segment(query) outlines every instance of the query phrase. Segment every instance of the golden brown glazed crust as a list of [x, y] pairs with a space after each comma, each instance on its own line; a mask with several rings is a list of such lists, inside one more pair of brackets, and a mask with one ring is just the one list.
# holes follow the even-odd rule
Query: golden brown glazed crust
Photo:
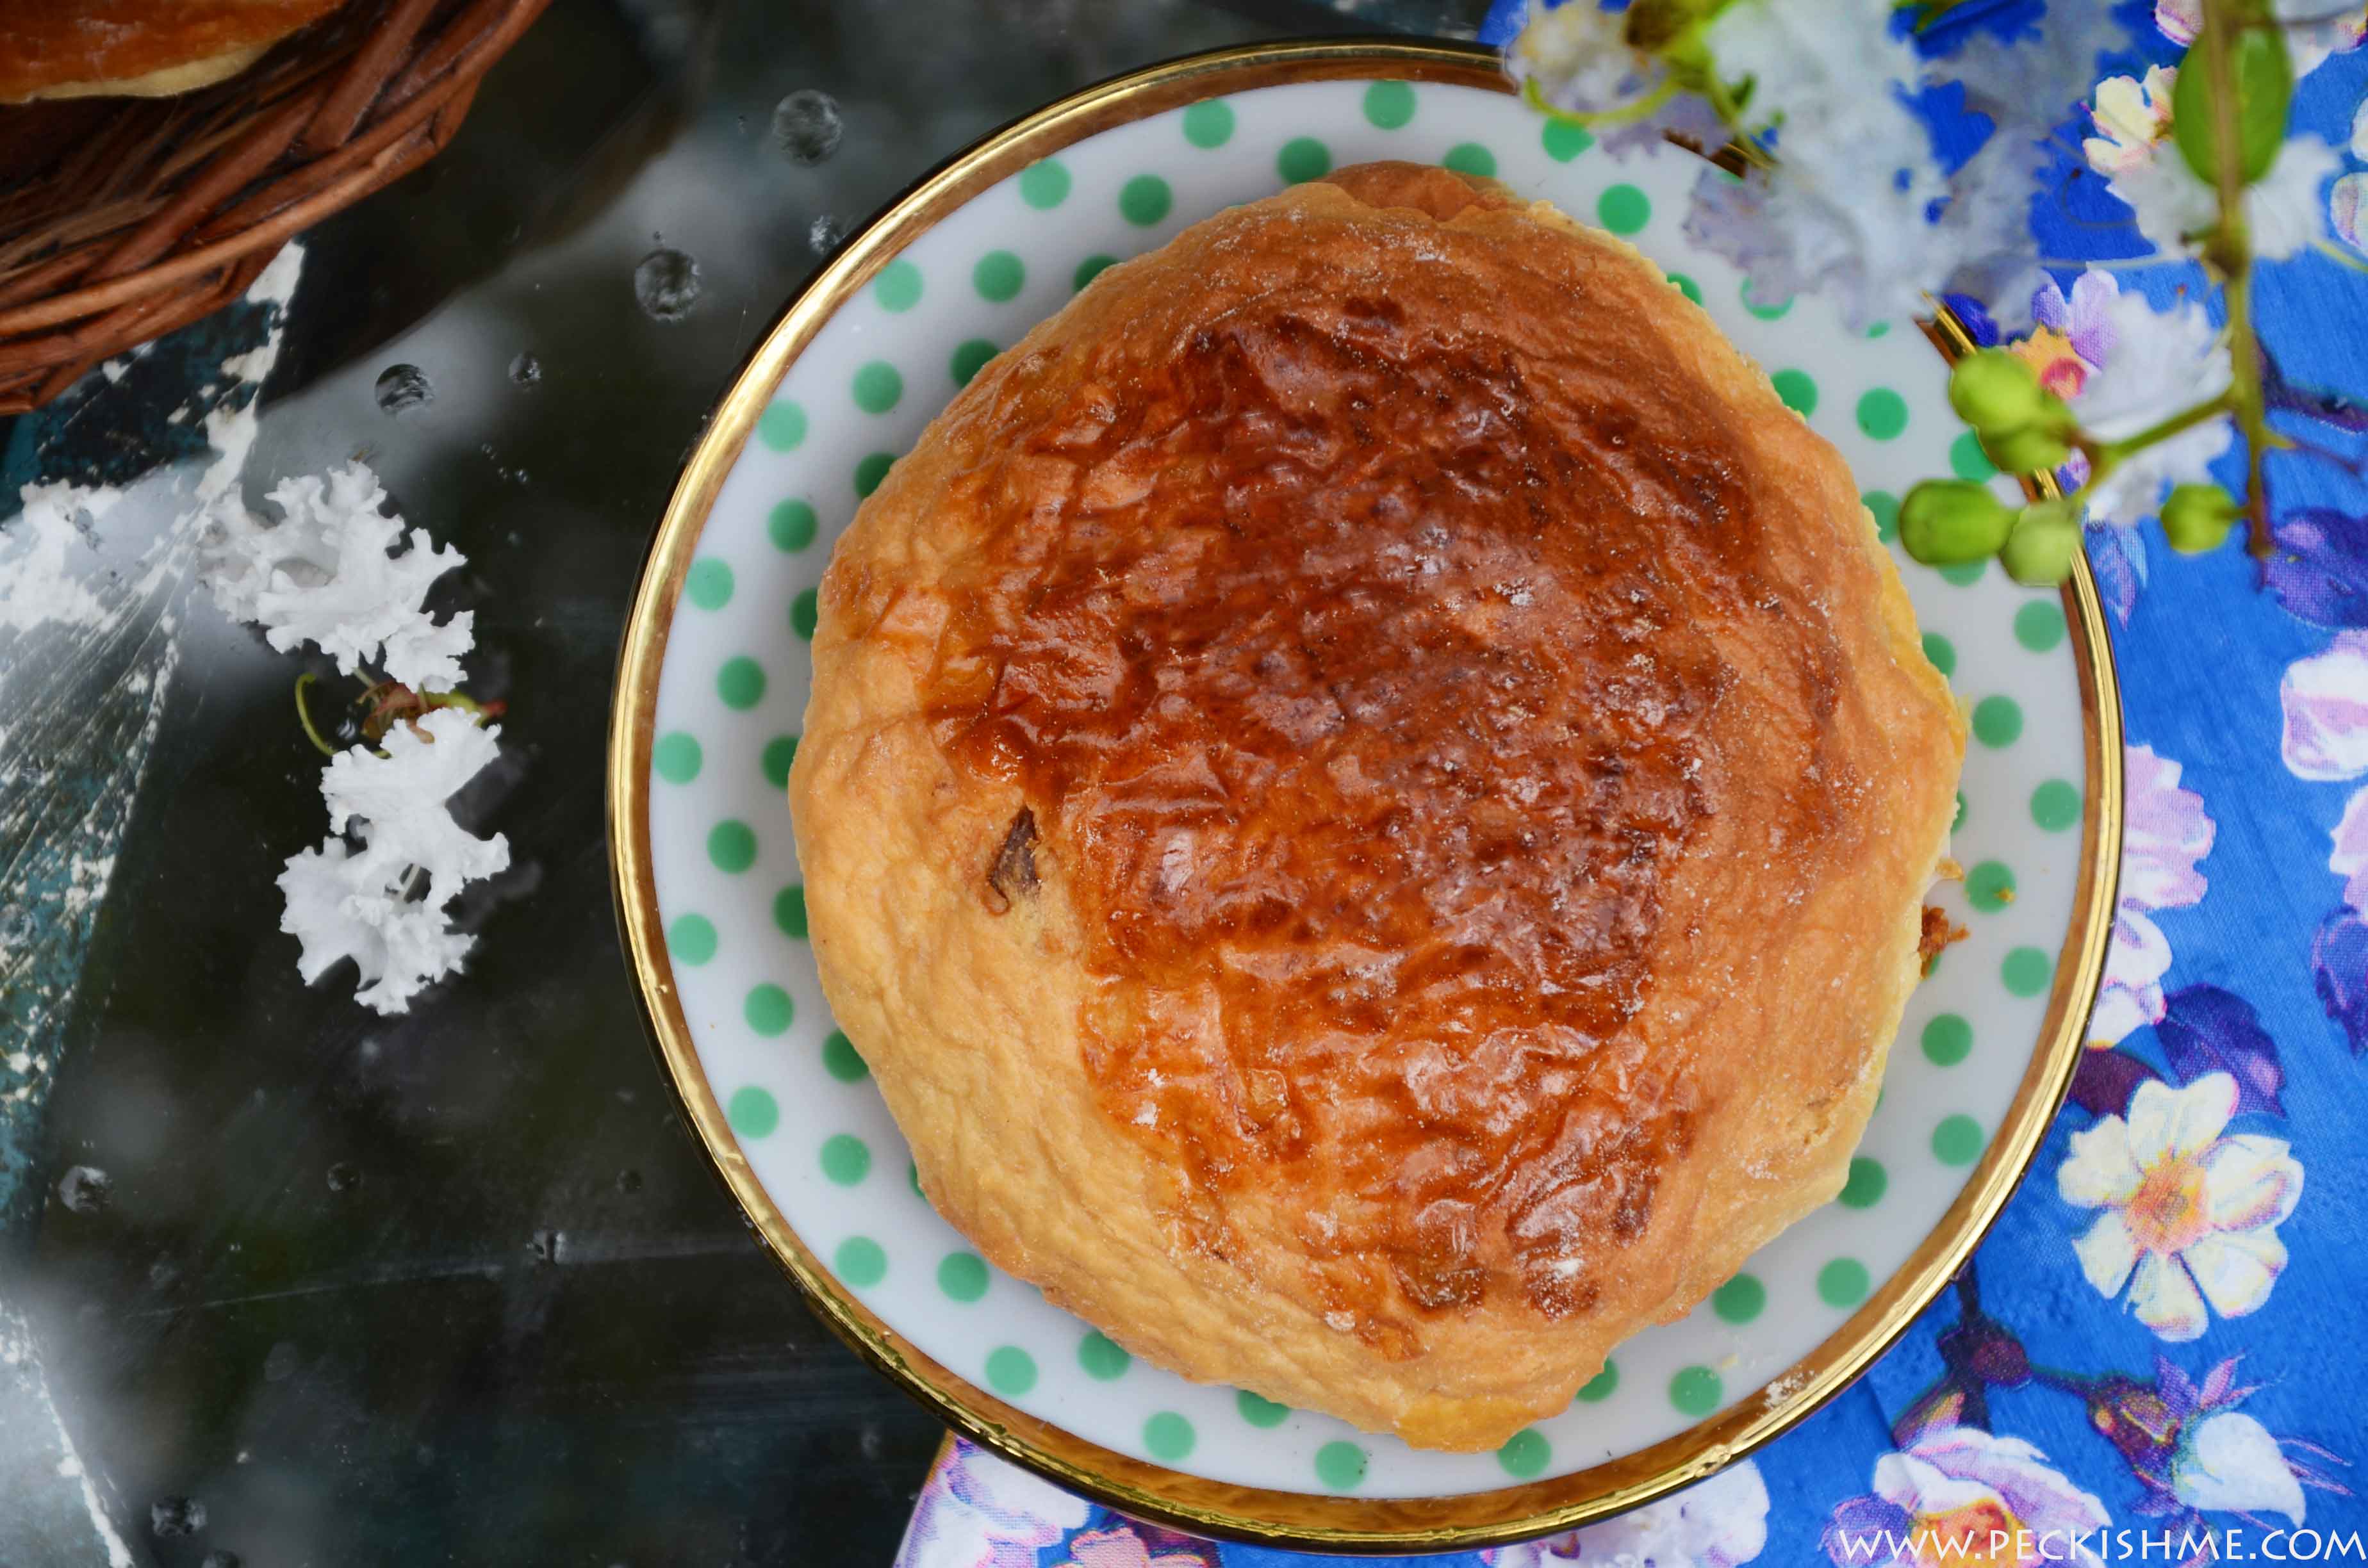
[[274, 42], [342, 5], [343, 0], [0, 0], [0, 102], [110, 94], [160, 96], [192, 90], [242, 71]]
[[1439, 1448], [1486, 1448], [1566, 1403], [1626, 1334], [1683, 1313], [1779, 1229], [1838, 1191], [1916, 970], [1921, 903], [1950, 822], [1964, 729], [1842, 465], [1693, 307], [1622, 244], [1444, 170], [1374, 164], [1220, 215], [1117, 268], [981, 373], [863, 506], [825, 577], [810, 713], [790, 787], [825, 990], [908, 1135], [930, 1200], [998, 1263], [1158, 1363]]

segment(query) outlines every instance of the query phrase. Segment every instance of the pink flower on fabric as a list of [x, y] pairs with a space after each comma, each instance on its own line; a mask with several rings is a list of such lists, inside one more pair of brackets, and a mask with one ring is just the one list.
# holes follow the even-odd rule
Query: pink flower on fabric
[[2368, 631], [2340, 631], [2322, 653], [2294, 662], [2280, 686], [2284, 722], [2281, 750], [2285, 765], [2296, 777], [2314, 781], [2345, 780], [2368, 773]]
[[2027, 1568], [2042, 1563], [2095, 1568], [2100, 1560], [2083, 1540], [2111, 1524], [2101, 1501], [2044, 1462], [2047, 1456], [2028, 1442], [1972, 1427], [1952, 1426], [1928, 1432], [1905, 1450], [1885, 1454], [1874, 1465], [1873, 1494], [1848, 1499], [1837, 1507], [1820, 1541], [1832, 1562], [1844, 1568], [1932, 1568], [1943, 1562]]
[[2353, 793], [2333, 834], [2333, 848], [2328, 860], [2329, 869], [2347, 879], [2343, 901], [2354, 910], [2368, 914], [2368, 787]]
[[1069, 1561], [1060, 1568], [1212, 1568], [1212, 1556], [1198, 1550], [1167, 1551], [1153, 1556], [1150, 1547], [1131, 1528], [1121, 1525], [1110, 1530], [1090, 1532], [1075, 1538], [1069, 1544]]
[[2046, 389], [2067, 400], [2078, 397], [2093, 369], [2104, 364], [2113, 349], [2115, 331], [2110, 306], [2119, 292], [2109, 274], [2092, 270], [2077, 278], [2068, 297], [2051, 278], [2032, 295], [2033, 331], [2009, 349], [2031, 365]]
[[2333, 183], [2328, 194], [2329, 222], [2333, 233], [2346, 244], [2356, 249], [2368, 249], [2368, 243], [2364, 243], [2361, 226], [2364, 198], [2368, 198], [2368, 174], [2355, 172], [2343, 175]]
[[[2368, 775], [2368, 631], [2354, 630], [2339, 632], [2324, 651], [2291, 664], [2280, 686], [2283, 724], [2281, 750], [2286, 766], [2296, 777], [2314, 781], [2343, 781]], [[2328, 869], [2346, 879], [2344, 903], [2368, 914], [2368, 787], [2353, 793], [2332, 835]]]
[[1040, 1551], [1086, 1524], [1092, 1514], [1089, 1504], [966, 1442], [957, 1441], [927, 1479], [893, 1568], [1037, 1568]]
[[2161, 983], [2173, 956], [2168, 940], [2150, 917], [2155, 911], [2200, 903], [2209, 884], [2198, 867], [2212, 847], [2216, 829], [2197, 792], [2180, 787], [2181, 764], [2157, 755], [2150, 745], [2125, 748], [2125, 824], [2119, 895], [2106, 971], [2089, 1033], [2092, 1042], [2114, 1043], [2139, 1028], [2161, 1021], [2167, 1006]]

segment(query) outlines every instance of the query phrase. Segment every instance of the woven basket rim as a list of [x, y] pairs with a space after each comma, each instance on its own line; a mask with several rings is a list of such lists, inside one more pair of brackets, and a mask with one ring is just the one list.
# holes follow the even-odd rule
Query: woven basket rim
[[[26, 107], [89, 120], [87, 133], [66, 119], [48, 166], [20, 186], [19, 221], [0, 243], [16, 259], [0, 265], [0, 415], [39, 407], [97, 361], [228, 303], [287, 239], [415, 168], [438, 153], [456, 131], [484, 75], [543, 11], [550, 0], [375, 0], [376, 10], [357, 0], [297, 31], [240, 76], [176, 99], [80, 99]], [[92, 164], [131, 159], [145, 187], [127, 190]], [[55, 197], [57, 210], [41, 216], [42, 197]], [[97, 182], [77, 203], [77, 186]]]

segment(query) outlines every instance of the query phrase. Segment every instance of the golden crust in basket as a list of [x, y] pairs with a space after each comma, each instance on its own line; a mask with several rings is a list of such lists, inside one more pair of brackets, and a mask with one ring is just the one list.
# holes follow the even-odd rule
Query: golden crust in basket
[[1484, 1449], [1565, 1405], [1622, 1337], [1687, 1312], [1774, 1233], [1839, 1190], [1918, 967], [1921, 898], [1947, 840], [1964, 731], [1842, 462], [1690, 302], [1628, 246], [1486, 183], [1408, 165], [1368, 165], [1218, 215], [1115, 268], [979, 374], [861, 507], [825, 575], [791, 802], [823, 986], [908, 1139], [929, 1200], [991, 1258], [1152, 1361], [1435, 1448]]

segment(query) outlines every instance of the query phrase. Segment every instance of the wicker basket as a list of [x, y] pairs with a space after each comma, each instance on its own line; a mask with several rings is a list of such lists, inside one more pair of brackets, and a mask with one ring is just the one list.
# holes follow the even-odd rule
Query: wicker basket
[[483, 74], [529, 26], [549, 0], [358, 0], [290, 39], [241, 75], [177, 98], [78, 98], [0, 109], [0, 415], [41, 406], [99, 360], [203, 316], [240, 295], [289, 237], [425, 162], [447, 143], [466, 113]]

